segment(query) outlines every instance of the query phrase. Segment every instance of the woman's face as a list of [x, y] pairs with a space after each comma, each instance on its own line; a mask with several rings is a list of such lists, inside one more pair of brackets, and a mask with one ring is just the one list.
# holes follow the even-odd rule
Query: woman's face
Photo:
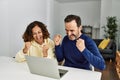
[[32, 30], [33, 37], [34, 39], [37, 43], [42, 44], [43, 42], [43, 34], [41, 28], [37, 26], [35, 26]]

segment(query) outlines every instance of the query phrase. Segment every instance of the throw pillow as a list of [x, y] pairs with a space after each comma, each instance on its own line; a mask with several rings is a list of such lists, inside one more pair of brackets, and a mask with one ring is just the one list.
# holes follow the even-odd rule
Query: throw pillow
[[98, 46], [98, 48], [103, 49], [105, 49], [109, 43], [110, 41], [110, 39], [108, 37], [107, 39], [103, 39]]

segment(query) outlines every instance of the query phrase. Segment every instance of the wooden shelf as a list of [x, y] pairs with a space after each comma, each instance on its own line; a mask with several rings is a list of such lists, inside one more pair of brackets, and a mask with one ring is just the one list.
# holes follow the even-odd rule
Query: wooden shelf
[[92, 38], [92, 26], [88, 26], [90, 25], [86, 26], [81, 26], [84, 28], [82, 30], [84, 34], [85, 34]]

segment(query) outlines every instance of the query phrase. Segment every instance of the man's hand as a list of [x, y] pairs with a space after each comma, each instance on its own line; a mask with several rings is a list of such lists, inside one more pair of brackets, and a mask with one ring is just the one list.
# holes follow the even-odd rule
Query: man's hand
[[54, 37], [54, 42], [56, 46], [59, 45], [60, 45], [62, 38], [63, 37], [59, 34], [56, 34]]
[[77, 48], [82, 52], [85, 48], [85, 44], [83, 39], [78, 39], [76, 43]]

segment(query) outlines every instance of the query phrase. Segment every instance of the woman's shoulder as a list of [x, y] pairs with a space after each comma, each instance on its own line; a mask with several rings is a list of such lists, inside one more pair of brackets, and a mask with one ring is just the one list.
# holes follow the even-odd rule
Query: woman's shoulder
[[54, 41], [50, 38], [45, 39], [46, 42], [52, 42]]
[[48, 38], [46, 40], [45, 38], [45, 43], [47, 43], [51, 45], [54, 45], [54, 41], [52, 39]]
[[53, 40], [49, 38], [46, 39], [46, 43], [47, 43], [52, 47], [56, 46], [55, 45]]

